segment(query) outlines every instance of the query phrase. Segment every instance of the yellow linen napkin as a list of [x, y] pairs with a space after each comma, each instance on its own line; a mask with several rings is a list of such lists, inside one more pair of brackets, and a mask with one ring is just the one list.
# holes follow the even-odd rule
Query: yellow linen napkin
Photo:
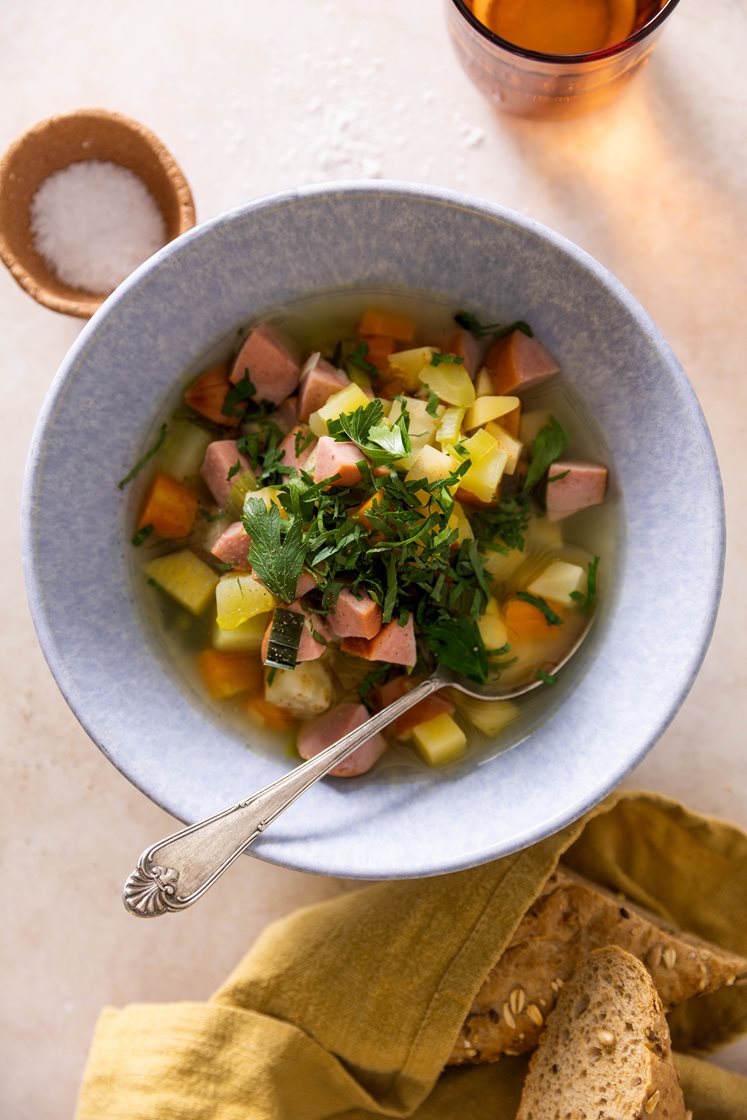
[[[77, 1120], [368, 1120], [372, 1117], [413, 1117], [417, 1120], [514, 1120], [527, 1058], [504, 1058], [494, 1065], [442, 1070], [477, 990], [561, 856], [570, 867], [650, 908], [670, 921], [747, 957], [747, 835], [729, 824], [701, 817], [658, 795], [617, 792], [577, 823], [527, 850], [475, 869], [430, 879], [381, 883], [296, 913], [269, 927], [209, 1004], [134, 1005], [104, 1012], [97, 1026], [78, 1106]], [[747, 989], [731, 988], [684, 1003], [670, 1018], [675, 1048], [701, 1054], [722, 1046], [747, 1029]], [[687, 1056], [679, 1062], [685, 1095], [698, 1120], [747, 1120], [747, 1080]]]

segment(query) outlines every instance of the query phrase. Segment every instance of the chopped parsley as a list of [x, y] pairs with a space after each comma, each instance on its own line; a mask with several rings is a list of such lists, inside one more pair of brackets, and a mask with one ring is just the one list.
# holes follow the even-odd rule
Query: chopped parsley
[[585, 593], [577, 591], [571, 592], [571, 597], [577, 604], [580, 610], [587, 614], [591, 614], [594, 608], [596, 602], [597, 588], [597, 573], [600, 560], [600, 556], [596, 556], [588, 563], [587, 578], [587, 588]]
[[133, 547], [140, 547], [154, 531], [154, 524], [147, 524], [137, 531], [130, 540]]
[[436, 393], [429, 389], [428, 394], [428, 400], [426, 406], [426, 413], [435, 419], [438, 414], [438, 410], [440, 399]]
[[[225, 415], [230, 417], [243, 415], [247, 403], [256, 396], [256, 388], [251, 380], [249, 369], [245, 369], [243, 377], [233, 385], [226, 395], [221, 410]], [[237, 407], [244, 404], [243, 408]]]
[[431, 358], [431, 364], [434, 368], [446, 363], [460, 365], [464, 365], [464, 358], [456, 355], [434, 351]]
[[530, 492], [540, 481], [554, 462], [559, 459], [571, 441], [564, 427], [552, 416], [548, 423], [540, 430], [532, 443], [530, 465], [523, 486], [524, 493]]
[[232, 466], [229, 469], [226, 476], [226, 481], [230, 481], [236, 474], [240, 472], [241, 468], [241, 463], [238, 459], [237, 462]]
[[454, 315], [454, 319], [457, 324], [471, 333], [477, 338], [482, 338], [488, 336], [495, 338], [501, 338], [516, 330], [520, 331], [529, 337], [533, 337], [533, 330], [526, 321], [520, 320], [507, 325], [495, 324], [482, 324], [476, 316], [466, 311], [460, 311]]
[[354, 373], [359, 372], [374, 380], [378, 377], [378, 371], [375, 365], [367, 360], [367, 356], [369, 348], [368, 343], [362, 340], [343, 360], [343, 365], [351, 380], [355, 380]]
[[540, 681], [548, 685], [553, 685], [557, 683], [557, 676], [549, 673], [538, 667], [535, 671], [535, 678]]
[[[251, 421], [251, 429], [237, 440], [237, 450], [246, 457], [257, 478], [258, 485], [263, 487], [277, 484], [292, 472], [292, 468], [283, 463], [285, 453], [279, 446], [283, 438], [281, 430], [274, 421], [261, 416], [257, 419]], [[297, 433], [296, 443], [299, 437], [303, 433]]]
[[122, 490], [131, 481], [136, 477], [151, 458], [155, 456], [163, 444], [166, 436], [167, 428], [167, 423], [162, 423], [159, 434], [154, 444], [126, 475], [117, 484], [119, 489]]
[[439, 664], [477, 682], [486, 682], [489, 669], [489, 657], [476, 622], [471, 617], [444, 617], [421, 627], [422, 636], [434, 655]]
[[408, 432], [409, 426], [409, 413], [405, 408], [391, 426], [384, 422], [383, 406], [381, 400], [375, 399], [368, 404], [327, 422], [328, 433], [338, 441], [353, 441], [377, 466], [393, 462], [404, 457], [410, 453], [411, 445]]
[[549, 626], [559, 626], [563, 624], [563, 620], [550, 606], [544, 598], [525, 591], [517, 591], [516, 598], [537, 608], [544, 616]]

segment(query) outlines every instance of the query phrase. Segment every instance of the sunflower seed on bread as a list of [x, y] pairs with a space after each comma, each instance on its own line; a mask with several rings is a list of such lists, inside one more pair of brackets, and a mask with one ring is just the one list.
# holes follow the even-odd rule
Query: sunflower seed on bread
[[494, 1061], [504, 1054], [516, 1054], [536, 1048], [542, 1028], [564, 985], [594, 949], [617, 944], [643, 962], [650, 973], [666, 1010], [689, 998], [747, 979], [747, 960], [693, 936], [664, 926], [657, 918], [561, 867], [549, 880], [520, 923], [506, 949], [480, 988], [449, 1058], [449, 1065]]
[[516, 1120], [566, 1120], [567, 1116], [587, 1120], [685, 1120], [686, 1108], [672, 1056], [669, 1032], [662, 1003], [646, 968], [633, 956], [615, 945], [594, 951], [563, 988], [528, 1069]]

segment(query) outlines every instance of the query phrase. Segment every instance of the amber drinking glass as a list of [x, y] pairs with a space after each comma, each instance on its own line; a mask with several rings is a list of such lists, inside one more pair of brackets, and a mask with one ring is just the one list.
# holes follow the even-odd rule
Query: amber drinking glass
[[[500, 109], [518, 116], [541, 118], [570, 117], [600, 106], [616, 95], [647, 60], [665, 22], [680, 0], [587, 0], [577, 8], [585, 10], [585, 19], [573, 18], [573, 3], [545, 0], [544, 12], [539, 0], [446, 0], [448, 29], [459, 60], [474, 84]], [[517, 43], [504, 39], [498, 29], [516, 39]], [[562, 15], [563, 8], [568, 15], [564, 23]]]

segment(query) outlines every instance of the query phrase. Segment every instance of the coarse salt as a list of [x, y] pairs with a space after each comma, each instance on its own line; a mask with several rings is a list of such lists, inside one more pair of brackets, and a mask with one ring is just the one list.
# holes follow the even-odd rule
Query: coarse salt
[[167, 239], [163, 217], [153, 198], [141, 180], [129, 170], [109, 161], [88, 160], [73, 163], [49, 176], [41, 185], [33, 197], [30, 210], [31, 228], [36, 248], [59, 279], [71, 286], [99, 294], [110, 292], [147, 258], [164, 245]]

